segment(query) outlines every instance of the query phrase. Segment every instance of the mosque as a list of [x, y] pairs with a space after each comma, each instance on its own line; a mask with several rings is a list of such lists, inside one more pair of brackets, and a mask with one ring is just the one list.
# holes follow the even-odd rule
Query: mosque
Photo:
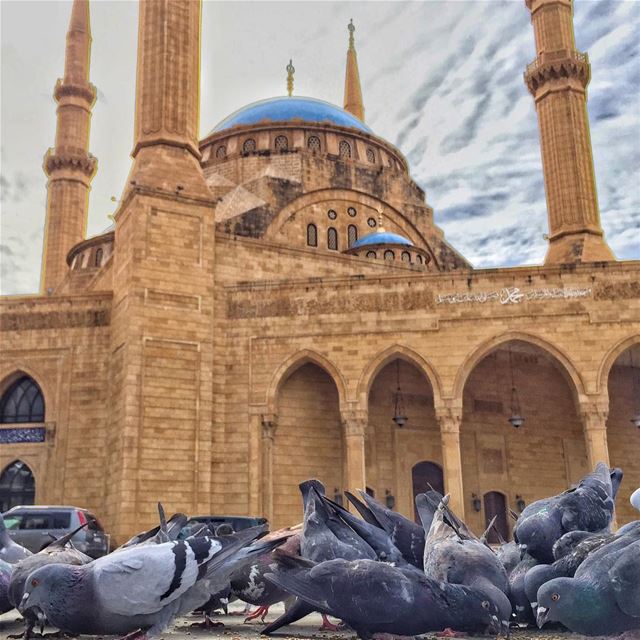
[[117, 541], [156, 522], [156, 502], [188, 514], [263, 514], [277, 527], [301, 521], [298, 483], [309, 476], [322, 479], [330, 496], [341, 502], [346, 489], [360, 488], [412, 518], [414, 496], [428, 484], [450, 493], [452, 507], [479, 532], [494, 514], [505, 537], [511, 529], [509, 509], [517, 513], [533, 500], [567, 489], [600, 460], [625, 469], [617, 516], [619, 525], [634, 517], [628, 498], [640, 484], [640, 261], [617, 261], [604, 239], [597, 200], [586, 104], [590, 67], [587, 54], [575, 49], [571, 0], [526, 0], [535, 36], [535, 58], [523, 74], [537, 111], [548, 213], [548, 251], [542, 265], [477, 270], [447, 242], [401, 151], [367, 127], [352, 27], [350, 23], [343, 108], [310, 97], [277, 96], [247, 106], [230, 115], [199, 141], [200, 1], [162, 0], [140, 3], [133, 163], [110, 228], [86, 238], [88, 194], [98, 164], [89, 151], [90, 118], [97, 91], [90, 81], [89, 0], [73, 0], [63, 76], [56, 84], [57, 132], [43, 164], [48, 181], [41, 293], [3, 298], [1, 303], [2, 357], [0, 361], [0, 510], [24, 503], [69, 504], [92, 509]]

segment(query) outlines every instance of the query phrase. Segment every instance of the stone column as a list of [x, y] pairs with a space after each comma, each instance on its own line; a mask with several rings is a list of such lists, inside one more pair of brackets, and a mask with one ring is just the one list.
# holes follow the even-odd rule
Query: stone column
[[275, 414], [263, 414], [261, 417], [262, 433], [262, 509], [266, 518], [272, 523], [274, 514], [273, 503], [273, 455], [275, 434], [277, 425], [277, 418]]
[[365, 437], [367, 421], [366, 416], [354, 413], [350, 413], [342, 417], [345, 441], [345, 469], [343, 475], [344, 488], [353, 492], [357, 489], [366, 490], [365, 451]]
[[609, 465], [609, 456], [607, 440], [606, 423], [608, 415], [608, 399], [599, 398], [596, 400], [590, 400], [580, 404], [580, 413], [583, 426], [590, 470], [594, 469], [598, 462], [603, 462]]
[[442, 448], [442, 455], [444, 470], [445, 491], [450, 495], [450, 505], [454, 512], [461, 518], [465, 518], [464, 507], [465, 503], [463, 487], [460, 436], [460, 431], [462, 416], [462, 406], [447, 405], [436, 409], [436, 416], [440, 427]]

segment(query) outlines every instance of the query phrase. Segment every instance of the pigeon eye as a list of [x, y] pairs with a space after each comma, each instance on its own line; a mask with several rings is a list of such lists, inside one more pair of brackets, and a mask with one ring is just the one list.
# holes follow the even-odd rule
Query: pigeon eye
[[37, 579], [32, 579], [31, 582], [31, 586], [34, 587], [38, 586], [39, 582]]
[[551, 600], [555, 602], [556, 602], [560, 599], [560, 595], [556, 593], [554, 593], [553, 595], [552, 593]]
[[482, 607], [485, 609], [489, 609], [490, 605], [489, 601], [483, 601], [482, 603]]

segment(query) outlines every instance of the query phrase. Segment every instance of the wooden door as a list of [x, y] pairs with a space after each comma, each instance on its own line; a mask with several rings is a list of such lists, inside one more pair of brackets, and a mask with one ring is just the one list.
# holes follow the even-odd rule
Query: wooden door
[[501, 535], [505, 541], [509, 540], [509, 532], [507, 516], [506, 501], [505, 497], [501, 492], [487, 492], [484, 496], [485, 527], [487, 527], [493, 518], [497, 516], [494, 527], [489, 533], [487, 539], [490, 544], [499, 544]]
[[425, 493], [430, 487], [444, 495], [444, 481], [442, 468], [438, 464], [427, 461], [420, 461], [412, 469], [413, 498], [414, 500], [414, 518], [416, 522], [421, 523], [415, 505], [415, 497], [420, 493]]

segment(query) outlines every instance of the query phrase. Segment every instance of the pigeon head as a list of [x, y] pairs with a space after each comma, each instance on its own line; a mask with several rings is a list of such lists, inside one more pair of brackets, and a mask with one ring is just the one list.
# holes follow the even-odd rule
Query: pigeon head
[[527, 598], [535, 612], [538, 602], [538, 591], [542, 585], [557, 577], [556, 571], [553, 565], [537, 565], [528, 570], [524, 578], [524, 587]]
[[502, 621], [500, 607], [492, 598], [477, 589], [465, 588], [466, 594], [464, 601], [463, 616], [470, 629], [484, 628], [486, 634], [501, 634], [509, 637], [509, 620]]
[[561, 577], [552, 580], [542, 585], [538, 591], [537, 602], [536, 621], [540, 628], [548, 621], [560, 622], [572, 630], [578, 632], [585, 632], [589, 627], [590, 621], [608, 617], [601, 612], [601, 595], [587, 586], [572, 578]]
[[518, 522], [517, 527], [517, 535], [520, 548], [522, 554], [527, 553], [540, 562], [545, 563], [552, 563], [555, 559], [552, 552], [553, 546], [563, 533], [560, 520], [553, 517], [546, 511], [537, 513]]
[[50, 564], [35, 570], [29, 576], [25, 584], [22, 598], [17, 608], [23, 615], [27, 612], [33, 613], [40, 619], [46, 618], [55, 625], [56, 612], [64, 610], [68, 599], [68, 595], [78, 580], [77, 574], [81, 567], [62, 564]]

